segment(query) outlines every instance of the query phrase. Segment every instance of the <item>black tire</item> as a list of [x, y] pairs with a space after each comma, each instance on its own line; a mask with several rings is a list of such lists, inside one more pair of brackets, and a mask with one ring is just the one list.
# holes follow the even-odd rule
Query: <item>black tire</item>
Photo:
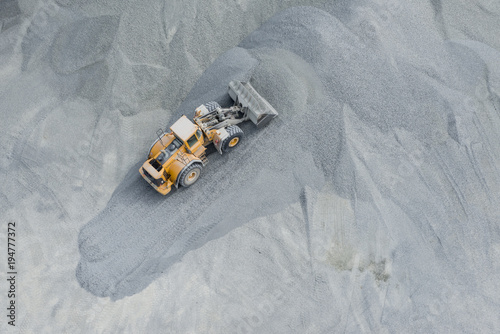
[[203, 105], [207, 108], [208, 112], [211, 112], [215, 110], [216, 109], [222, 107], [219, 105], [220, 104], [214, 101], [210, 101], [212, 102], [208, 102]]
[[222, 144], [222, 151], [225, 152], [229, 152], [237, 146], [240, 142], [243, 137], [243, 132], [237, 125], [233, 125], [226, 128], [226, 130], [229, 135], [226, 139], [225, 138]]
[[180, 174], [179, 184], [183, 187], [188, 187], [195, 183], [198, 179], [201, 173], [202, 169], [202, 164], [200, 163], [193, 163], [184, 169]]

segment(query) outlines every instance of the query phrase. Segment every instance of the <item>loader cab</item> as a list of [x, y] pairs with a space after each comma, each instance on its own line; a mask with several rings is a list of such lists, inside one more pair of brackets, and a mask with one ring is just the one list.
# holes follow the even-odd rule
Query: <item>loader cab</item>
[[203, 142], [203, 138], [202, 133], [200, 129], [197, 129], [195, 133], [186, 141], [186, 143], [189, 149], [193, 152], [194, 152], [200, 147]]
[[194, 152], [202, 146], [203, 140], [203, 135], [200, 129], [184, 115], [180, 119], [173, 124], [170, 129], [175, 135], [179, 139], [184, 143], [186, 147], [190, 152]]

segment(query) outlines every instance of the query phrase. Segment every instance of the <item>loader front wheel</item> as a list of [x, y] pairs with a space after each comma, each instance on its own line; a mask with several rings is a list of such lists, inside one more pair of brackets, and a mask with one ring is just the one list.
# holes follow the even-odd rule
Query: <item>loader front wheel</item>
[[195, 183], [198, 179], [201, 173], [202, 168], [202, 164], [200, 163], [193, 163], [193, 164], [187, 167], [181, 172], [180, 179], [180, 185], [184, 187], [188, 187]]
[[238, 126], [234, 125], [227, 127], [226, 130], [228, 132], [229, 136], [225, 138], [222, 144], [222, 151], [225, 152], [229, 152], [235, 147], [239, 144], [243, 136], [243, 132]]
[[209, 101], [211, 102], [208, 102], [204, 104], [208, 111], [209, 112], [211, 112], [215, 110], [216, 109], [221, 107], [220, 104], [214, 101]]

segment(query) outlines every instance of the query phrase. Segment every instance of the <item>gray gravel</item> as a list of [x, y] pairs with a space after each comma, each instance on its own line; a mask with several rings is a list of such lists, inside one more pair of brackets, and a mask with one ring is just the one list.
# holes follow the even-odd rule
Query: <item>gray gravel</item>
[[[0, 43], [0, 108], [1, 112], [0, 207], [6, 219], [20, 222], [22, 271], [19, 322], [27, 332], [315, 333], [332, 332], [499, 332], [500, 260], [500, 43], [500, 8], [495, 1], [351, 1], [274, 3], [265, 1], [167, 2], [77, 1], [35, 2], [27, 0], [2, 4]], [[247, 80], [279, 111], [279, 116], [263, 129], [244, 124], [245, 137], [238, 150], [224, 156], [212, 153], [199, 181], [190, 188], [174, 190], [164, 197], [154, 191], [137, 173], [158, 128], [166, 128], [183, 114], [190, 116], [199, 104], [213, 100], [228, 105], [227, 84], [232, 79]]]

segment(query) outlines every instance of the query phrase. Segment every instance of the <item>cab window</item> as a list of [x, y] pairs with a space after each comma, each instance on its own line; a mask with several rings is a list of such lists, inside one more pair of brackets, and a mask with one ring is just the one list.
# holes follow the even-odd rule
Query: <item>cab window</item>
[[201, 130], [198, 129], [196, 133], [196, 135], [198, 139], [202, 138], [202, 134]]
[[188, 139], [187, 143], [189, 147], [191, 147], [196, 144], [196, 143], [198, 140], [194, 134], [192, 137]]

